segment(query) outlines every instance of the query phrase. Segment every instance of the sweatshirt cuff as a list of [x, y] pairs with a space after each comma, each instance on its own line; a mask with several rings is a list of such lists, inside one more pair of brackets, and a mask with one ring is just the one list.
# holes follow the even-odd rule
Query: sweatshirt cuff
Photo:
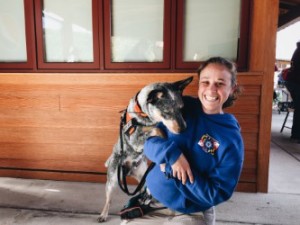
[[172, 142], [172, 143], [169, 147], [166, 154], [166, 162], [170, 164], [171, 167], [178, 159], [182, 152], [180, 150], [174, 142]]

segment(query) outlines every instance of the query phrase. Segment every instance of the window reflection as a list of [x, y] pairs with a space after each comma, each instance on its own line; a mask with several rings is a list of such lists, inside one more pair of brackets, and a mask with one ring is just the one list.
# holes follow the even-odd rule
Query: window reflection
[[235, 61], [237, 58], [239, 35], [241, 0], [228, 0], [224, 1], [214, 0], [206, 1], [208, 0], [191, 0], [185, 1], [184, 22], [184, 44], [183, 61], [203, 61], [212, 56], [219, 55]]
[[26, 62], [27, 60], [25, 28], [24, 4], [23, 0], [9, 0], [11, 1], [4, 0], [0, 0], [0, 62]]
[[112, 34], [111, 38], [112, 48], [112, 62], [159, 62], [163, 61], [163, 25], [164, 1], [160, 0], [149, 0], [145, 1], [135, 0], [112, 0]]
[[92, 2], [85, 0], [67, 0], [63, 1], [57, 0], [44, 0], [43, 17], [44, 40], [45, 54], [45, 62], [93, 62], [93, 44], [92, 21]]

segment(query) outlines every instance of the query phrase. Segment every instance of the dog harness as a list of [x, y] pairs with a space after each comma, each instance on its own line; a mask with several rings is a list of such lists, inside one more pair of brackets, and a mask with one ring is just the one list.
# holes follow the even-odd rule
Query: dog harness
[[[135, 130], [138, 125], [143, 126], [145, 125], [139, 123], [136, 119], [137, 118], [132, 118], [128, 112], [126, 108], [121, 116], [120, 129], [120, 138], [121, 158], [121, 162], [118, 166], [117, 177], [118, 175], [118, 182], [119, 186], [123, 192], [127, 194], [132, 196], [137, 194], [142, 188], [144, 185], [146, 178], [147, 175], [154, 166], [155, 165], [153, 162], [149, 165], [140, 182], [136, 188], [133, 192], [128, 191], [127, 181], [126, 176], [127, 178], [128, 172], [129, 172], [127, 167], [123, 165], [124, 152], [123, 141], [123, 137], [122, 133], [124, 132], [125, 134], [129, 136], [134, 133]], [[135, 103], [134, 110], [133, 112], [138, 114], [143, 117], [148, 117], [148, 115], [142, 111], [137, 99], [138, 93], [135, 98]]]
[[[130, 114], [126, 108], [124, 115], [123, 115], [121, 120], [123, 121], [123, 125], [124, 133], [129, 136], [133, 134], [136, 129], [137, 125], [143, 125], [137, 122], [136, 118], [132, 118]], [[149, 116], [148, 115], [142, 111], [140, 106], [137, 100], [138, 93], [135, 98], [135, 103], [133, 112], [145, 118]]]

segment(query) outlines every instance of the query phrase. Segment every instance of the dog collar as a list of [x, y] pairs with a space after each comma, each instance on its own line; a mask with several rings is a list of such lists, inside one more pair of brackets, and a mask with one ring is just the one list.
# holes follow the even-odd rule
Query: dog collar
[[131, 113], [135, 113], [144, 118], [148, 117], [148, 115], [142, 111], [137, 99], [138, 93], [135, 98], [135, 103], [133, 111], [129, 113], [126, 109], [126, 118], [125, 122], [126, 122], [124, 126], [124, 131], [127, 135], [131, 136], [129, 135], [133, 134], [136, 129], [137, 124], [138, 125], [142, 125], [137, 122], [136, 118], [132, 118], [130, 114]]
[[138, 92], [135, 97], [134, 114], [135, 113], [143, 117], [148, 117], [148, 115], [142, 111], [142, 110], [137, 98], [138, 98], [139, 92]]

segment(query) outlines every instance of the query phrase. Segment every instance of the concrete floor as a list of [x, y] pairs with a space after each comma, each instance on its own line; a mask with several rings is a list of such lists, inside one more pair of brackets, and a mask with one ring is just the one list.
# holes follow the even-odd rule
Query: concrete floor
[[[295, 144], [290, 142], [291, 129], [284, 128], [282, 133], [280, 133], [284, 118], [286, 115], [284, 112], [280, 114], [273, 112], [272, 123], [272, 128], [271, 151], [270, 160], [269, 183], [269, 193], [279, 193], [300, 194], [300, 144]], [[286, 124], [288, 126], [292, 126], [292, 113], [290, 113], [289, 117]], [[299, 222], [300, 225], [300, 219]]]
[[[90, 183], [37, 180], [6, 178], [2, 177], [0, 180], [0, 225], [11, 225], [15, 224], [30, 225], [80, 225], [97, 224], [98, 213], [104, 204], [104, 184]], [[273, 114], [269, 185], [269, 194], [255, 193], [244, 193], [236, 192], [230, 200], [218, 206], [217, 207], [217, 225], [300, 225], [300, 144], [293, 144], [289, 142], [290, 130], [285, 128], [283, 133], [279, 133], [285, 113], [278, 114], [275, 110]], [[117, 213], [128, 198], [126, 195], [119, 191], [114, 196], [109, 219], [105, 224], [110, 225], [116, 225], [121, 223]]]

